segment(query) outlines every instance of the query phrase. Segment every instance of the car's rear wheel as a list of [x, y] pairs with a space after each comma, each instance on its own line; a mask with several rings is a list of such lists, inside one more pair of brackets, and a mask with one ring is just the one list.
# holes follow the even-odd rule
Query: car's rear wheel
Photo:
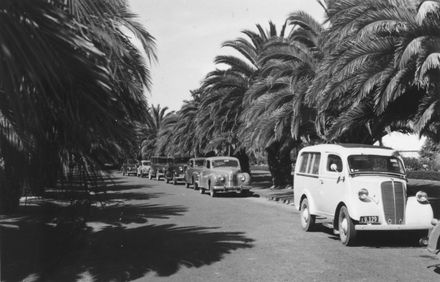
[[165, 176], [166, 183], [169, 183], [170, 181], [170, 179], [166, 177]]
[[172, 183], [173, 185], [177, 185], [177, 182], [175, 178], [173, 177]]
[[186, 180], [185, 178], [185, 184], [186, 188], [189, 188], [190, 185]]
[[339, 212], [338, 220], [339, 236], [342, 243], [343, 244], [347, 246], [350, 246], [354, 244], [357, 236], [357, 232], [355, 229], [354, 223], [353, 222], [349, 215], [348, 210], [346, 206], [342, 206]]
[[315, 226], [315, 215], [311, 215], [310, 212], [308, 200], [307, 198], [304, 198], [302, 202], [301, 203], [300, 208], [301, 212], [300, 216], [301, 226], [304, 231], [312, 231]]

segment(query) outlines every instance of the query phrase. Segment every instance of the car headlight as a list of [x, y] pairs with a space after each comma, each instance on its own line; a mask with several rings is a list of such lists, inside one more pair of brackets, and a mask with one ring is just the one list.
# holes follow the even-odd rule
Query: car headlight
[[246, 181], [246, 176], [245, 175], [241, 175], [240, 179], [242, 182]]
[[426, 192], [422, 191], [418, 191], [416, 194], [416, 198], [419, 203], [425, 204], [429, 203], [428, 198], [428, 196]]
[[221, 182], [225, 181], [225, 177], [224, 176], [220, 176], [219, 178], [218, 176], [218, 181]]
[[369, 197], [369, 193], [367, 189], [363, 188], [359, 190], [358, 195], [360, 200], [364, 202], [368, 202], [370, 201]]

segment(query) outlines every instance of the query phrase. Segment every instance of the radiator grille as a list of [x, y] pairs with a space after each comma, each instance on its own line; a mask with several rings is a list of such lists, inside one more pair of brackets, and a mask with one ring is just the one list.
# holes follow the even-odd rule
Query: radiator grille
[[237, 174], [234, 173], [231, 177], [231, 183], [233, 186], [237, 186], [238, 185], [238, 181]]
[[404, 219], [405, 197], [404, 188], [402, 183], [390, 181], [387, 181], [382, 183], [381, 187], [382, 191], [382, 199], [385, 218], [385, 222], [389, 224], [404, 224]]

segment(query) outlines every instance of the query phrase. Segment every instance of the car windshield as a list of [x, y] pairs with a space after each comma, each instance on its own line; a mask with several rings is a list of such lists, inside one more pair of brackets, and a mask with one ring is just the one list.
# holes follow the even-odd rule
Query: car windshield
[[213, 166], [214, 168], [221, 167], [239, 167], [239, 163], [235, 160], [231, 159], [223, 159], [219, 160], [214, 160], [213, 162]]
[[348, 157], [348, 162], [350, 170], [350, 173], [368, 173], [375, 172], [404, 174], [405, 173], [403, 163], [396, 157], [392, 156], [370, 155], [352, 155]]
[[128, 161], [127, 159], [127, 164], [132, 165], [136, 165], [137, 163], [137, 161], [133, 159], [129, 159]]
[[169, 163], [169, 158], [164, 157], [162, 158], [158, 158], [156, 159], [156, 163], [163, 164]]
[[150, 165], [150, 161], [142, 161], [142, 165], [147, 166], [145, 165]]
[[195, 160], [195, 166], [203, 166], [204, 162], [204, 159], [197, 159], [199, 160]]
[[183, 163], [187, 163], [189, 159], [190, 158], [174, 158], [174, 163], [179, 164]]

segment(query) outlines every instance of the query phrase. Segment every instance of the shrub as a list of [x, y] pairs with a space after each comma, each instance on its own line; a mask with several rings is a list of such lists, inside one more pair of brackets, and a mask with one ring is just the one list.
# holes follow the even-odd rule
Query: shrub
[[407, 176], [408, 178], [417, 179], [436, 180], [440, 181], [440, 172], [436, 171], [426, 171], [420, 170], [418, 171], [409, 171], [407, 172]]

